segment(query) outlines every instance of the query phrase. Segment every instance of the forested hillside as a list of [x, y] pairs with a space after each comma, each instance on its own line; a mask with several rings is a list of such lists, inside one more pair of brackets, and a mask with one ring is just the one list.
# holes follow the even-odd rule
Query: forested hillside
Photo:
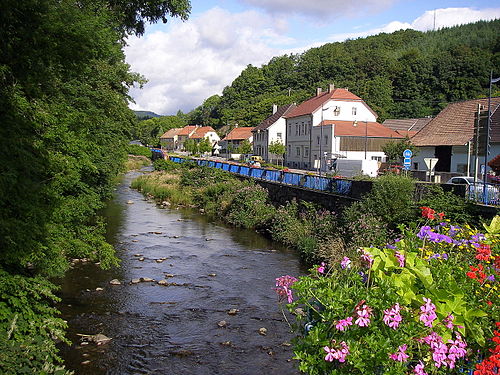
[[208, 98], [191, 113], [190, 123], [209, 125], [218, 128], [226, 124], [256, 125], [269, 115], [273, 103], [281, 105], [301, 101], [313, 95], [317, 86], [326, 89], [329, 83], [334, 83], [336, 87], [348, 87], [350, 91], [361, 97], [378, 113], [380, 122], [387, 118], [410, 118], [437, 114], [449, 102], [486, 96], [491, 68], [498, 75], [500, 71], [500, 19], [423, 33], [415, 30], [407, 30], [337, 43], [330, 43], [307, 51], [299, 55], [288, 55], [276, 57], [260, 68], [249, 65], [223, 92], [222, 96], [216, 95]]
[[161, 20], [171, 15], [186, 18], [189, 12], [189, 0], [177, 0], [173, 2], [104, 0], [4, 0], [0, 8], [0, 313], [0, 372], [7, 374], [45, 374], [57, 372], [55, 340], [62, 339], [65, 325], [51, 306], [56, 298], [48, 278], [62, 275], [69, 265], [68, 258], [88, 258], [106, 267], [117, 262], [112, 247], [104, 241], [104, 226], [95, 214], [112, 191], [113, 181], [123, 166], [126, 146], [135, 117], [128, 107], [128, 89], [135, 81], [141, 81], [139, 76], [130, 72], [122, 49], [126, 35], [130, 33], [140, 34], [144, 33], [144, 22]]

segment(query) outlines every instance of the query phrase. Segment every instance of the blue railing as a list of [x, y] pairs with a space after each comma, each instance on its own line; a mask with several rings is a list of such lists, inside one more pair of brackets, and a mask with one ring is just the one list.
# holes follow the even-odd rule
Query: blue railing
[[348, 196], [351, 194], [352, 186], [352, 181], [337, 179], [326, 177], [309, 175], [297, 173], [253, 167], [249, 167], [245, 165], [200, 159], [195, 160], [172, 156], [171, 155], [170, 160], [177, 163], [182, 163], [191, 160], [195, 161], [200, 166], [221, 169], [232, 173], [272, 182], [295, 186], [308, 189]]

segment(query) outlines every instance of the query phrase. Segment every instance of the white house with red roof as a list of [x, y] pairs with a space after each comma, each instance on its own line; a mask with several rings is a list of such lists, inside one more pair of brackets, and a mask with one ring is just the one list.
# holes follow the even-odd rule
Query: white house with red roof
[[210, 126], [197, 126], [197, 127], [193, 133], [189, 136], [190, 139], [194, 139], [198, 142], [199, 142], [203, 139], [208, 139], [212, 146], [214, 146], [220, 139], [220, 138], [213, 128]]
[[400, 134], [376, 122], [377, 114], [360, 98], [345, 88], [335, 88], [333, 84], [330, 84], [328, 91], [324, 93], [319, 87], [315, 96], [300, 104], [286, 115], [286, 165], [291, 168], [310, 169], [316, 169], [320, 167], [324, 171], [328, 170], [327, 164], [338, 158], [345, 158], [353, 160], [369, 160], [384, 161], [385, 157], [381, 147], [390, 140], [394, 140], [404, 138]]
[[252, 130], [253, 136], [253, 154], [261, 156], [264, 160], [269, 162], [273, 160], [281, 159], [282, 155], [275, 155], [269, 152], [269, 145], [273, 142], [279, 142], [285, 145], [286, 143], [286, 121], [284, 117], [296, 107], [295, 103], [281, 106], [273, 105], [273, 110], [272, 115], [265, 119], [256, 127]]
[[238, 148], [244, 141], [248, 141], [249, 143], [253, 143], [253, 133], [254, 127], [236, 127], [229, 132], [219, 143], [221, 149], [220, 154], [226, 154], [228, 157], [237, 158], [240, 156], [236, 152]]

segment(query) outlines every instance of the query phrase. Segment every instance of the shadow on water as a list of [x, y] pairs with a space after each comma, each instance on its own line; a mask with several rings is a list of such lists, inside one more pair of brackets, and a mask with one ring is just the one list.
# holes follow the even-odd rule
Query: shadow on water
[[[62, 348], [61, 353], [69, 369], [80, 374], [298, 374], [296, 366], [290, 359], [293, 354], [289, 345], [292, 336], [280, 310], [273, 290], [276, 277], [286, 274], [297, 275], [303, 273], [298, 259], [294, 253], [269, 241], [252, 231], [234, 229], [212, 222], [193, 210], [160, 209], [152, 202], [144, 200], [141, 194], [129, 188], [130, 183], [139, 173], [128, 173], [117, 189], [116, 196], [104, 212], [108, 225], [108, 240], [114, 245], [121, 260], [121, 268], [104, 271], [94, 264], [76, 264], [61, 282], [61, 295], [63, 300], [59, 307], [69, 326], [68, 335], [73, 344]], [[98, 346], [78, 334], [93, 335], [100, 333], [112, 338], [111, 342]], [[156, 281], [130, 283], [141, 277]], [[119, 279], [122, 285], [109, 285], [111, 279]], [[259, 334], [259, 328], [267, 328], [266, 336]], [[158, 280], [166, 280], [167, 286], [157, 284]], [[236, 309], [235, 314], [228, 314], [230, 309]]]

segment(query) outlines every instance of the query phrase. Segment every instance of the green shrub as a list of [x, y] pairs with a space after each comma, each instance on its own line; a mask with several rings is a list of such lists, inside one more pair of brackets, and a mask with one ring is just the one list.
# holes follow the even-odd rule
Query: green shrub
[[145, 156], [149, 158], [151, 158], [152, 154], [151, 150], [148, 147], [137, 145], [132, 144], [127, 146], [127, 150], [128, 154], [139, 156]]
[[274, 207], [267, 203], [268, 198], [268, 194], [267, 190], [259, 186], [252, 184], [246, 184], [234, 193], [234, 197], [228, 209], [225, 217], [227, 222], [238, 227], [251, 228], [257, 228], [262, 227], [274, 216]]
[[451, 192], [444, 192], [441, 186], [433, 184], [427, 186], [422, 198], [418, 203], [419, 207], [424, 206], [432, 208], [437, 212], [442, 212], [446, 213], [446, 218], [457, 223], [470, 223], [475, 224], [473, 218], [472, 212], [473, 214], [475, 208], [473, 203]]
[[220, 169], [205, 167], [198, 167], [196, 168], [187, 168], [183, 169], [181, 176], [181, 185], [186, 186], [200, 187], [204, 186], [208, 186], [217, 183], [225, 181], [234, 181], [238, 179], [235, 176], [228, 172]]
[[68, 343], [63, 334], [68, 324], [56, 316], [60, 313], [50, 305], [60, 300], [53, 293], [56, 287], [44, 278], [38, 277], [34, 278], [17, 275], [11, 275], [0, 269], [0, 368], [2, 373], [7, 374], [69, 374], [63, 367], [56, 364], [62, 362], [57, 354], [56, 341], [62, 341]]

